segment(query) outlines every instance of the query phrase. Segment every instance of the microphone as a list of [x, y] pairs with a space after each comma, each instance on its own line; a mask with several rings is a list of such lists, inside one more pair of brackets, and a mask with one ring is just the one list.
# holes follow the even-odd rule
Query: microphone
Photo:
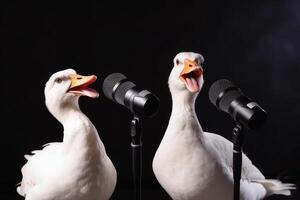
[[209, 90], [209, 96], [210, 102], [214, 105], [219, 109], [227, 113], [238, 123], [250, 129], [256, 129], [260, 127], [265, 123], [267, 115], [265, 110], [260, 107], [257, 103], [253, 101], [248, 97], [244, 95], [240, 89], [227, 79], [221, 79], [214, 82], [211, 86]]
[[120, 73], [112, 73], [106, 77], [103, 83], [102, 89], [105, 96], [111, 100], [124, 106], [130, 110], [133, 114], [140, 116], [152, 116], [157, 113], [159, 106], [159, 98], [155, 95], [147, 90], [139, 88], [124, 75]]

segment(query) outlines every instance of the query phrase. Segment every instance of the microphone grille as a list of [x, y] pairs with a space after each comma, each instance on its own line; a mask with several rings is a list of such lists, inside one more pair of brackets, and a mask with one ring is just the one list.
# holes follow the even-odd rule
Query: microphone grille
[[209, 91], [209, 99], [213, 105], [217, 106], [217, 101], [220, 94], [225, 92], [228, 88], [236, 87], [233, 83], [226, 79], [221, 79], [216, 81], [210, 86]]
[[127, 77], [120, 73], [113, 73], [109, 75], [104, 79], [102, 87], [103, 92], [106, 97], [112, 100], [114, 100], [113, 97], [113, 90], [116, 84], [125, 79], [127, 79]]

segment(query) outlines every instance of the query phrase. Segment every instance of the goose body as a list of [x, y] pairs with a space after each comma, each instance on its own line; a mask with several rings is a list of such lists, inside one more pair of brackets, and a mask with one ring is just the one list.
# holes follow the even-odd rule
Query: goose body
[[[169, 86], [172, 98], [172, 111], [168, 126], [164, 136], [157, 150], [153, 160], [153, 170], [156, 177], [160, 184], [174, 200], [233, 200], [233, 188], [232, 155], [233, 146], [230, 141], [219, 135], [203, 131], [196, 114], [195, 109], [195, 101], [197, 96], [203, 85], [203, 72], [201, 65], [204, 59], [200, 54], [189, 52], [178, 53], [174, 60], [174, 67], [171, 72], [169, 79]], [[265, 179], [264, 175], [255, 167], [247, 156], [243, 153], [243, 160], [240, 196], [240, 200], [258, 200], [272, 194], [277, 194], [290, 195], [290, 189], [294, 188], [292, 184], [284, 184], [277, 180], [273, 180]]]
[[116, 171], [113, 164], [107, 155], [103, 144], [98, 135], [96, 128], [86, 115], [81, 112], [78, 102], [79, 96], [83, 95], [91, 97], [97, 97], [98, 93], [87, 87], [85, 87], [95, 81], [96, 76], [83, 76], [77, 75], [73, 69], [63, 70], [52, 75], [46, 85], [45, 91], [46, 105], [51, 114], [63, 125], [64, 131], [63, 142], [52, 143], [45, 145], [42, 150], [32, 151], [33, 155], [26, 155], [27, 163], [23, 166], [22, 171], [23, 178], [21, 184], [17, 189], [18, 193], [26, 198], [26, 200], [108, 200], [113, 193], [116, 183]]

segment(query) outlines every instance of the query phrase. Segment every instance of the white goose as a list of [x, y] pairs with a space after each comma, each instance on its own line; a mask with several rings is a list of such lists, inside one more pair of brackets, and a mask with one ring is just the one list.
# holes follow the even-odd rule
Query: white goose
[[[153, 170], [156, 177], [161, 185], [174, 200], [233, 200], [233, 191], [232, 152], [233, 146], [231, 142], [221, 136], [203, 131], [198, 121], [195, 111], [195, 100], [203, 85], [203, 71], [201, 65], [204, 60], [200, 54], [189, 52], [183, 52], [176, 55], [174, 62], [174, 66], [169, 77], [169, 87], [173, 102], [171, 115], [167, 129], [153, 160]], [[284, 184], [277, 180], [272, 180], [266, 179], [260, 171], [254, 166], [246, 155], [243, 155], [242, 177], [240, 194], [241, 200], [257, 200], [273, 194], [291, 195], [290, 189], [294, 189], [294, 184]]]
[[81, 95], [94, 98], [98, 97], [98, 93], [94, 90], [87, 87], [96, 80], [96, 76], [83, 76], [77, 75], [73, 69], [69, 69], [55, 73], [52, 75], [46, 84], [45, 91], [46, 106], [52, 115], [63, 125], [64, 131], [63, 142], [52, 143], [48, 144], [41, 150], [31, 152], [35, 155], [26, 155], [27, 163], [23, 166], [22, 171], [23, 178], [21, 184], [17, 189], [17, 192], [28, 200], [108, 200], [113, 193], [116, 183], [116, 171], [111, 161], [107, 155], [103, 144], [99, 137], [96, 129], [88, 117], [81, 112], [78, 101]]

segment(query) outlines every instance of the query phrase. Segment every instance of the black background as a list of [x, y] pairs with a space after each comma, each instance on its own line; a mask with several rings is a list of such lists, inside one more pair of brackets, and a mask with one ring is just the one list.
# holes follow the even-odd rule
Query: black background
[[[268, 111], [268, 122], [261, 130], [247, 132], [245, 140], [244, 151], [258, 168], [269, 178], [281, 177], [283, 181], [299, 182], [300, 166], [300, 133], [299, 129], [300, 75], [299, 59], [300, 45], [300, 2], [296, 0], [268, 1], [207, 1], [196, 0], [176, 2], [170, 1], [113, 2], [101, 1], [75, 3], [75, 1], [66, 4], [41, 1], [32, 2], [28, 1], [3, 3], [1, 7], [1, 85], [1, 165], [0, 191], [1, 199], [23, 199], [15, 193], [15, 185], [22, 179], [20, 170], [25, 161], [23, 155], [40, 148], [45, 143], [62, 140], [62, 127], [48, 112], [44, 103], [44, 85], [52, 73], [67, 68], [74, 68], [81, 75], [96, 74], [99, 78], [93, 86], [101, 93], [102, 80], [111, 72], [121, 72], [138, 85], [151, 91], [160, 97], [161, 103], [160, 111], [155, 117], [144, 120], [144, 132], [143, 177], [144, 199], [170, 199], [154, 178], [151, 165], [154, 154], [162, 138], [167, 125], [171, 109], [171, 100], [167, 84], [168, 76], [172, 68], [172, 60], [177, 53], [183, 51], [192, 51], [200, 53], [205, 57], [204, 70], [204, 86], [198, 98], [196, 107], [200, 122], [206, 131], [215, 132], [231, 140], [231, 133], [234, 123], [229, 116], [216, 110], [208, 99], [208, 88], [216, 79], [225, 78], [234, 82], [250, 97]], [[81, 109], [94, 123], [118, 172], [118, 183], [112, 199], [131, 199], [132, 190], [131, 173], [130, 124], [131, 114], [123, 107], [110, 101], [101, 95], [99, 99], [80, 98]], [[298, 199], [296, 191], [293, 197], [274, 196], [268, 199]]]

